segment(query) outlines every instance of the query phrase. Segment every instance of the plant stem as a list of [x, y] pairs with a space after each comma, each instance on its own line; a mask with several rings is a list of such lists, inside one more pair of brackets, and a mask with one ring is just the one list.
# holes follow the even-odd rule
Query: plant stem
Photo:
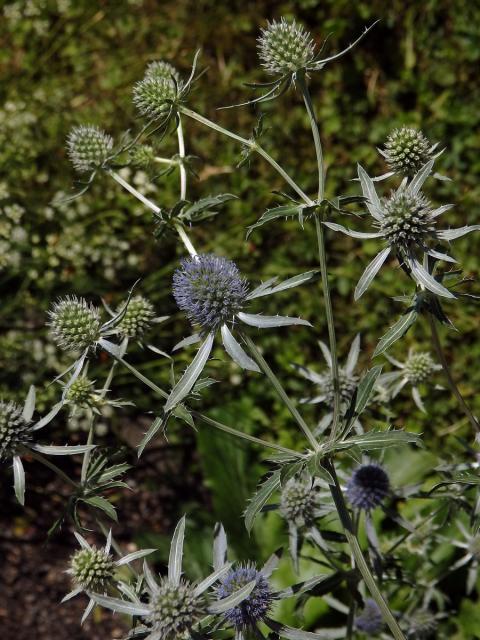
[[302, 458], [303, 455], [290, 449], [274, 443], [272, 443], [239, 431], [215, 420], [199, 412], [191, 410], [190, 412], [192, 416], [226, 433], [264, 447], [270, 448], [297, 458]]
[[263, 357], [253, 341], [249, 336], [242, 334], [242, 337], [258, 364], [269, 380], [273, 387], [300, 427], [309, 442], [315, 451], [319, 450], [320, 446], [307, 424], [292, 402], [278, 379]]
[[[111, 177], [126, 190], [156, 214], [160, 214], [161, 210], [157, 205], [142, 194], [118, 174], [110, 169], [108, 172]], [[178, 223], [175, 223], [175, 228], [178, 234], [189, 254], [194, 257], [198, 254], [182, 226]]]
[[72, 486], [76, 489], [78, 488], [77, 483], [73, 480], [61, 470], [58, 466], [51, 462], [47, 459], [41, 454], [34, 451], [30, 449], [25, 449], [25, 454], [26, 454], [35, 460], [39, 462], [48, 468], [53, 471], [66, 482]]
[[335, 484], [329, 486], [342, 525], [349, 545], [357, 566], [370, 593], [381, 611], [385, 621], [388, 625], [392, 633], [395, 640], [405, 640], [405, 636], [401, 630], [387, 603], [383, 597], [379, 589], [363, 554], [354, 531], [354, 526], [343, 495], [336, 473], [333, 463], [329, 460], [324, 460], [324, 466], [330, 473], [334, 479]]
[[231, 138], [244, 145], [256, 152], [266, 160], [282, 177], [290, 186], [302, 199], [307, 205], [313, 205], [313, 202], [303, 191], [289, 175], [258, 143], [253, 140], [244, 138], [226, 129], [182, 105], [179, 110], [185, 115], [224, 135]]
[[480, 424], [463, 397], [457, 385], [454, 380], [443, 349], [441, 343], [435, 320], [432, 314], [428, 313], [428, 318], [432, 336], [432, 341], [437, 355], [443, 368], [450, 389], [457, 400], [473, 428], [477, 433], [480, 432]]
[[[334, 393], [333, 422], [332, 421], [331, 439], [335, 440], [338, 429], [340, 410], [340, 392], [338, 362], [335, 328], [328, 276], [326, 258], [324, 231], [323, 225], [318, 213], [315, 216], [316, 230], [321, 278], [325, 304], [325, 309], [329, 339], [329, 344], [332, 362], [332, 374]], [[325, 173], [321, 141], [316, 116], [304, 74], [299, 74], [297, 80], [302, 93], [309, 118], [316, 152], [318, 172], [318, 203], [324, 199]]]
[[117, 361], [123, 365], [132, 373], [142, 382], [148, 387], [165, 399], [168, 398], [168, 394], [159, 387], [152, 381], [148, 378], [142, 374], [132, 365], [122, 358], [113, 356]]

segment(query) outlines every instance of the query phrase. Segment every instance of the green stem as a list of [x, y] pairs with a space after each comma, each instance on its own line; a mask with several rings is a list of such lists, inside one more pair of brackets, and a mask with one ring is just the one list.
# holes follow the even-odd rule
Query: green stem
[[336, 473], [333, 463], [329, 460], [325, 460], [324, 465], [334, 479], [335, 484], [329, 487], [339, 515], [349, 546], [354, 558], [359, 571], [372, 597], [380, 609], [385, 621], [389, 627], [395, 640], [406, 640], [404, 635], [400, 628], [387, 603], [383, 597], [378, 587], [371, 571], [366, 561], [354, 531], [354, 526], [343, 495]]
[[124, 366], [140, 380], [144, 384], [164, 399], [168, 398], [168, 394], [164, 390], [159, 387], [148, 378], [142, 374], [132, 365], [122, 358], [114, 356], [115, 360]]
[[303, 191], [282, 167], [260, 146], [253, 140], [244, 138], [226, 129], [182, 105], [180, 108], [181, 113], [224, 135], [233, 139], [256, 152], [266, 160], [282, 177], [290, 186], [304, 201], [307, 205], [313, 205], [313, 202]]
[[[334, 441], [337, 435], [341, 403], [339, 379], [338, 361], [335, 330], [326, 259], [324, 228], [317, 214], [315, 218], [319, 260], [324, 298], [330, 349], [332, 361], [332, 374], [334, 393], [333, 419], [331, 437]], [[317, 119], [304, 73], [300, 73], [297, 78], [298, 84], [301, 91], [309, 118], [316, 152], [318, 175], [318, 203], [324, 199], [325, 180], [325, 172], [321, 142]]]
[[309, 442], [315, 451], [319, 451], [320, 446], [307, 424], [292, 402], [278, 379], [263, 357], [253, 341], [246, 334], [241, 334], [243, 339], [260, 367], [267, 377], [275, 390], [286, 406], [300, 427]]
[[[119, 184], [127, 191], [156, 214], [161, 214], [161, 209], [156, 204], [147, 198], [119, 175], [110, 169], [107, 173]], [[189, 254], [194, 258], [197, 254], [197, 253], [194, 247], [180, 223], [175, 224], [175, 228], [178, 234]]]
[[264, 447], [270, 448], [297, 458], [303, 458], [303, 455], [290, 449], [274, 443], [272, 443], [239, 431], [215, 420], [199, 412], [191, 410], [191, 415], [204, 422], [226, 433]]
[[450, 389], [457, 400], [473, 428], [476, 432], [480, 432], [480, 424], [463, 397], [457, 385], [454, 380], [443, 349], [441, 343], [435, 320], [433, 316], [429, 312], [428, 318], [432, 336], [432, 341], [436, 352], [444, 371]]
[[58, 467], [47, 459], [41, 454], [34, 451], [30, 449], [25, 449], [25, 454], [26, 454], [35, 460], [39, 462], [48, 468], [53, 471], [66, 482], [72, 486], [76, 489], [78, 488], [77, 483], [68, 476]]

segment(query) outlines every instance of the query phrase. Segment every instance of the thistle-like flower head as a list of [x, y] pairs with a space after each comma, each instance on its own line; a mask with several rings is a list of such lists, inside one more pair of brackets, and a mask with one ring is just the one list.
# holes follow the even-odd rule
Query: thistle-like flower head
[[28, 443], [31, 439], [31, 432], [29, 422], [24, 419], [22, 407], [13, 402], [8, 402], [0, 401], [0, 462], [7, 460], [16, 454], [20, 445]]
[[207, 608], [205, 597], [201, 595], [196, 595], [194, 586], [182, 579], [178, 584], [173, 584], [163, 578], [152, 596], [150, 603], [151, 612], [149, 619], [159, 640], [182, 640], [190, 637], [189, 633], [193, 626], [206, 614]]
[[172, 105], [176, 100], [178, 96], [178, 88], [175, 84], [172, 78], [160, 77], [154, 76], [146, 77], [135, 84], [133, 91], [133, 101], [140, 114], [145, 117], [152, 120], [156, 120], [167, 117], [171, 111]]
[[99, 310], [91, 304], [87, 303], [85, 299], [73, 296], [61, 299], [55, 302], [49, 313], [50, 323], [49, 321], [51, 335], [60, 348], [70, 351], [81, 351], [93, 346], [100, 337], [101, 322]]
[[261, 572], [257, 570], [253, 564], [248, 563], [231, 570], [221, 581], [217, 589], [217, 597], [220, 600], [231, 595], [251, 582], [255, 580], [256, 584], [251, 593], [238, 605], [224, 613], [225, 618], [238, 630], [242, 630], [254, 627], [258, 623], [263, 621], [267, 615], [272, 605], [274, 597], [267, 579]]
[[94, 382], [90, 380], [85, 376], [80, 376], [69, 386], [66, 396], [66, 400], [73, 405], [80, 407], [90, 407], [94, 402]]
[[315, 510], [317, 505], [315, 488], [309, 483], [304, 482], [300, 480], [290, 479], [286, 484], [282, 490], [280, 504], [280, 512], [287, 522], [294, 524], [297, 527], [309, 526], [313, 524], [315, 517]]
[[248, 292], [248, 286], [234, 262], [225, 258], [211, 254], [202, 254], [196, 257], [184, 259], [173, 277], [173, 294], [179, 308], [186, 313], [191, 322], [198, 325], [207, 330], [215, 329], [225, 321], [231, 320], [233, 316], [243, 308]]
[[435, 228], [431, 205], [422, 193], [414, 193], [406, 189], [399, 189], [392, 192], [389, 198], [385, 199], [383, 203], [383, 216], [379, 225], [383, 235], [390, 245], [407, 249], [413, 245], [423, 245], [426, 238], [433, 233]]
[[275, 75], [285, 75], [294, 73], [307, 67], [313, 60], [315, 56], [315, 46], [311, 34], [294, 21], [288, 22], [282, 17], [280, 21], [274, 21], [268, 24], [267, 28], [262, 29], [258, 42], [258, 52], [262, 65], [268, 73]]
[[361, 632], [369, 635], [376, 635], [381, 631], [384, 625], [382, 614], [378, 606], [374, 600], [370, 598], [367, 598], [364, 603], [364, 607], [361, 613], [355, 617], [355, 628]]
[[433, 150], [431, 144], [421, 131], [414, 128], [404, 126], [393, 130], [389, 135], [381, 152], [385, 159], [387, 164], [392, 171], [410, 177], [416, 174], [433, 156]]
[[[129, 303], [124, 316], [116, 327], [117, 331], [124, 337], [136, 339], [141, 338], [150, 327], [155, 314], [154, 308], [151, 302], [143, 296], [139, 295], [130, 299]], [[121, 312], [122, 306], [119, 306], [116, 313]]]
[[417, 385], [428, 380], [434, 372], [438, 369], [438, 365], [434, 361], [430, 353], [428, 352], [411, 352], [407, 360], [406, 360], [404, 369], [405, 375], [409, 382], [413, 385]]
[[146, 170], [150, 168], [154, 162], [155, 156], [154, 150], [151, 146], [143, 144], [136, 144], [130, 151], [130, 161], [132, 165], [137, 168]]
[[390, 484], [388, 475], [380, 465], [372, 463], [359, 466], [353, 473], [347, 484], [346, 495], [352, 506], [358, 509], [362, 509], [368, 511], [380, 505], [390, 492]]
[[104, 590], [113, 577], [115, 569], [115, 565], [112, 556], [103, 549], [98, 549], [94, 547], [80, 549], [72, 556], [70, 566], [70, 572], [73, 578], [75, 585], [85, 590], [97, 592]]
[[179, 86], [181, 84], [180, 75], [176, 68], [168, 62], [161, 60], [157, 61], [154, 61], [148, 64], [145, 73], [145, 78], [152, 78], [172, 80], [172, 77]]
[[426, 609], [419, 609], [410, 616], [407, 637], [413, 640], [426, 640], [433, 637], [437, 629], [438, 623], [433, 613]]
[[82, 125], [73, 128], [67, 138], [67, 145], [68, 155], [74, 167], [78, 172], [83, 173], [92, 171], [102, 166], [110, 155], [113, 148], [113, 138], [97, 126], [89, 125]]

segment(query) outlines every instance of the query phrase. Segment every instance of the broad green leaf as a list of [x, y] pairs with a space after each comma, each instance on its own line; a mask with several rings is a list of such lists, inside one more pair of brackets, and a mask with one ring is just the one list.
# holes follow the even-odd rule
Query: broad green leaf
[[372, 357], [375, 357], [383, 353], [387, 350], [398, 340], [403, 336], [416, 321], [418, 314], [415, 310], [413, 310], [402, 315], [399, 319], [387, 332], [379, 341]]
[[195, 202], [190, 206], [183, 210], [181, 217], [193, 221], [199, 221], [218, 214], [218, 211], [212, 210], [216, 207], [224, 203], [234, 199], [238, 199], [236, 195], [225, 193], [227, 194], [221, 194], [214, 196], [209, 196], [201, 199]]
[[206, 363], [210, 355], [213, 345], [214, 337], [214, 333], [209, 333], [207, 337], [199, 349], [193, 361], [187, 368], [184, 374], [177, 384], [175, 385], [170, 394], [165, 405], [164, 410], [166, 412], [170, 411], [186, 397], [193, 387], [195, 383], [201, 374]]

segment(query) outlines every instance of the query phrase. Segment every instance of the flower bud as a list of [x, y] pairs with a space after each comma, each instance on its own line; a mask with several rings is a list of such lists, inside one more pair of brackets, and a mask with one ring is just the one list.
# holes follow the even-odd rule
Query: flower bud
[[50, 323], [49, 321], [51, 335], [59, 347], [67, 351], [82, 351], [93, 346], [99, 338], [101, 326], [99, 310], [91, 304], [87, 303], [85, 299], [73, 296], [56, 301], [49, 313]]
[[102, 166], [111, 153], [113, 148], [113, 138], [107, 134], [101, 129], [92, 125], [82, 125], [72, 129], [67, 139], [67, 145], [68, 155], [74, 167], [78, 172], [83, 173], [89, 172]]
[[389, 198], [384, 200], [384, 214], [380, 225], [385, 237], [391, 245], [407, 247], [417, 243], [421, 244], [426, 236], [434, 231], [434, 221], [431, 216], [432, 209], [428, 200], [421, 194], [413, 194], [404, 188], [392, 192]]
[[148, 145], [138, 144], [133, 147], [130, 151], [130, 161], [133, 166], [140, 169], [148, 170], [154, 162], [155, 156], [154, 151], [152, 147]]
[[[151, 327], [152, 320], [155, 316], [155, 312], [153, 306], [149, 300], [144, 297], [139, 295], [131, 298], [124, 316], [117, 326], [118, 332], [124, 337], [137, 339], [143, 336], [146, 331]], [[123, 305], [117, 309], [117, 313], [119, 313]]]
[[287, 75], [305, 68], [314, 58], [314, 43], [312, 35], [294, 21], [288, 23], [283, 17], [280, 22], [274, 21], [268, 24], [267, 28], [262, 30], [261, 35], [258, 39], [258, 52], [262, 65], [268, 73], [275, 75]]
[[147, 67], [145, 74], [145, 78], [151, 78], [172, 80], [172, 77], [179, 86], [180, 82], [180, 75], [174, 66], [167, 62], [163, 61], [152, 61]]
[[76, 406], [87, 408], [93, 405], [94, 394], [93, 391], [94, 383], [84, 376], [80, 376], [71, 385], [68, 390], [66, 396], [67, 401]]
[[413, 385], [417, 385], [428, 380], [432, 374], [437, 370], [438, 366], [434, 361], [430, 353], [428, 352], [421, 352], [419, 353], [411, 353], [408, 358], [405, 364], [405, 374], [409, 381]]
[[168, 115], [177, 97], [177, 88], [171, 78], [155, 77], [146, 77], [135, 85], [133, 92], [133, 101], [139, 112], [143, 116], [149, 119], [159, 119]]
[[0, 462], [8, 459], [16, 455], [19, 446], [28, 442], [31, 438], [31, 431], [28, 423], [22, 416], [23, 408], [13, 402], [8, 402], [0, 401]]
[[392, 131], [386, 141], [384, 149], [381, 151], [390, 169], [400, 174], [408, 176], [412, 176], [416, 174], [424, 164], [430, 160], [432, 156], [431, 144], [421, 131], [407, 127], [402, 127]]
[[97, 591], [104, 590], [113, 577], [115, 568], [112, 556], [101, 550], [92, 547], [89, 549], [82, 548], [73, 555], [71, 562], [70, 572], [76, 585], [85, 590]]
[[287, 522], [291, 523], [298, 527], [308, 526], [312, 525], [315, 517], [316, 499], [315, 490], [310, 483], [305, 483], [301, 481], [292, 479], [287, 482], [281, 493], [280, 512]]
[[150, 604], [152, 611], [150, 617], [156, 637], [166, 640], [177, 640], [188, 637], [192, 628], [206, 613], [206, 604], [204, 598], [200, 595], [196, 595], [194, 586], [183, 580], [177, 585], [171, 583], [163, 578], [159, 587], [152, 595], [152, 600]]

